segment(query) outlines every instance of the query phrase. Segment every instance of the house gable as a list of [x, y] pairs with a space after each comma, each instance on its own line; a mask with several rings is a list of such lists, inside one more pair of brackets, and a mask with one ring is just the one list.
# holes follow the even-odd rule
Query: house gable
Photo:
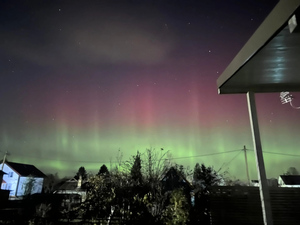
[[[3, 168], [3, 170], [6, 174], [3, 177], [3, 181], [1, 185], [1, 188], [5, 190], [10, 190], [10, 196], [23, 196], [25, 195], [27, 191], [26, 186], [30, 184], [31, 185], [30, 190], [31, 188], [30, 194], [38, 193], [42, 193], [43, 182], [46, 175], [36, 168], [35, 166], [31, 165], [11, 162], [5, 161]], [[2, 168], [2, 162], [0, 165]]]
[[27, 164], [26, 164], [11, 162], [6, 161], [5, 164], [9, 165], [9, 166], [17, 172], [20, 176], [25, 177], [31, 176], [32, 177], [45, 177], [47, 176], [33, 165]]
[[[3, 170], [6, 174], [3, 175], [3, 180], [1, 185], [1, 189], [6, 190], [10, 190], [10, 196], [14, 196], [16, 195], [16, 191], [18, 184], [19, 178], [20, 176], [15, 170], [5, 163], [3, 167]], [[2, 163], [0, 166], [2, 167]]]

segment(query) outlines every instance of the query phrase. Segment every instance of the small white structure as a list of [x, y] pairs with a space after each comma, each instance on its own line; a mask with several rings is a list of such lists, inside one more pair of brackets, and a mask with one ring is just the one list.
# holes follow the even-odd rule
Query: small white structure
[[[274, 178], [270, 178], [272, 179], [267, 179], [267, 183], [269, 187], [278, 187], [278, 180]], [[250, 186], [259, 187], [259, 181], [257, 180], [251, 180]]]
[[3, 175], [3, 180], [1, 185], [1, 189], [6, 190], [10, 190], [10, 197], [21, 197], [27, 194], [33, 194], [42, 192], [44, 178], [47, 176], [35, 167], [36, 166], [31, 165], [5, 161], [3, 166], [3, 162], [1, 162], [0, 167], [6, 174]]
[[280, 175], [278, 181], [278, 186], [281, 187], [287, 187], [300, 188], [300, 175]]

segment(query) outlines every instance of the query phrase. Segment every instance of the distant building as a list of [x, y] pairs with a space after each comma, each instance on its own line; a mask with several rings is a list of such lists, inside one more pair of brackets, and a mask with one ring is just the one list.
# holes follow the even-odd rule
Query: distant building
[[3, 162], [1, 162], [0, 166], [5, 174], [3, 175], [3, 179], [1, 183], [1, 189], [6, 190], [10, 191], [9, 197], [21, 197], [27, 194], [33, 194], [42, 192], [43, 182], [46, 175], [34, 166], [32, 165], [5, 161], [3, 166]]
[[300, 186], [300, 175], [280, 175], [278, 181], [278, 186], [281, 187], [294, 187], [299, 188]]
[[[278, 185], [278, 180], [274, 178], [270, 178], [272, 179], [267, 179], [268, 186], [271, 187], [277, 187]], [[257, 180], [251, 180], [251, 182], [250, 186], [258, 187], [259, 185], [259, 181]]]
[[74, 178], [71, 179], [64, 182], [58, 189], [54, 191], [54, 194], [62, 195], [63, 197], [62, 206], [65, 208], [70, 209], [80, 203], [85, 201], [86, 199], [86, 187], [87, 183], [82, 181], [81, 175], [78, 180]]

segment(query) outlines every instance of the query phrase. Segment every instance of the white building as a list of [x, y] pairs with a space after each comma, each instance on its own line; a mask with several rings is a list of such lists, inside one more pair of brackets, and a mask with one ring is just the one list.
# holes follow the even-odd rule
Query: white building
[[6, 190], [10, 190], [10, 197], [20, 197], [26, 194], [30, 194], [41, 193], [42, 191], [44, 178], [47, 176], [35, 167], [36, 166], [31, 165], [12, 162], [5, 161], [4, 164], [1, 161], [0, 167], [6, 174], [3, 175], [3, 180], [1, 185], [1, 189]]
[[300, 175], [280, 175], [278, 181], [278, 186], [281, 187], [294, 187], [299, 188], [300, 186]]

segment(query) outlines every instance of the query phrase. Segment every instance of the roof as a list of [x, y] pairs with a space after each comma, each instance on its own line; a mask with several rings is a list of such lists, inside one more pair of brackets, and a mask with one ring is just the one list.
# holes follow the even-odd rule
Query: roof
[[28, 177], [26, 176], [41, 177], [45, 177], [47, 176], [33, 165], [18, 163], [13, 162], [5, 161], [5, 165], [6, 164], [16, 171], [21, 176]]
[[83, 182], [79, 188], [78, 185], [78, 180], [76, 178], [72, 178], [72, 179], [64, 181], [57, 189], [59, 192], [59, 190], [63, 191], [68, 190], [68, 191], [77, 190], [77, 191], [79, 190], [83, 190], [87, 189], [88, 182]]
[[280, 175], [281, 178], [286, 185], [300, 185], [300, 175]]
[[246, 93], [250, 91], [259, 93], [270, 92], [293, 91], [300, 91], [300, 78], [299, 74], [300, 68], [300, 31], [300, 0], [281, 0], [274, 8], [244, 46], [235, 57], [220, 76], [217, 81], [218, 90], [220, 94]]
[[60, 190], [75, 190], [78, 186], [78, 180], [77, 180], [74, 178], [71, 179], [66, 181], [57, 189]]

